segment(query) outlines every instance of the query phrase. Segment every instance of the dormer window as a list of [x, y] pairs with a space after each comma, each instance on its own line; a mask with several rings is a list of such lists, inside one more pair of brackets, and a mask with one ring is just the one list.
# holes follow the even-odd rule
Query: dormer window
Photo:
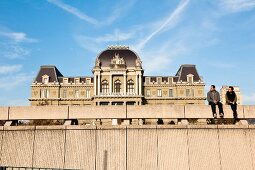
[[91, 82], [91, 78], [86, 78], [86, 84], [90, 84]]
[[49, 82], [49, 76], [47, 75], [43, 75], [42, 78], [42, 83], [44, 84], [48, 84]]
[[194, 75], [190, 74], [188, 74], [187, 77], [187, 81], [189, 84], [193, 84], [193, 79]]
[[64, 84], [68, 84], [68, 78], [64, 78], [63, 83]]

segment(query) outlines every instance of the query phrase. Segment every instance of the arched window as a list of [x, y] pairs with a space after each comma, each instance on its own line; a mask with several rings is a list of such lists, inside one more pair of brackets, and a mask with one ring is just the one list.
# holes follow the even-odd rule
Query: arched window
[[120, 93], [121, 87], [121, 81], [120, 80], [116, 80], [114, 84], [114, 92], [116, 93]]
[[103, 80], [102, 83], [102, 93], [104, 94], [108, 93], [108, 91], [109, 85], [107, 80]]
[[131, 78], [129, 81], [128, 79], [127, 86], [127, 92], [130, 93], [134, 93], [134, 82]]

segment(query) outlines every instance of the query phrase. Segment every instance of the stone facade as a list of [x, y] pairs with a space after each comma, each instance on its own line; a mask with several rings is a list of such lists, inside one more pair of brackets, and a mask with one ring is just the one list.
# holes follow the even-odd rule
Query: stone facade
[[57, 68], [49, 65], [41, 67], [36, 77], [31, 86], [32, 87], [30, 100], [32, 105], [133, 105], [156, 104], [204, 104], [205, 99], [204, 92], [205, 85], [202, 79], [198, 73], [195, 65], [182, 65], [175, 76], [144, 76], [144, 72], [141, 60], [137, 53], [124, 46], [109, 46], [106, 50], [102, 51], [96, 58], [95, 65], [92, 71], [94, 77], [83, 76], [85, 77], [69, 77], [63, 76]]

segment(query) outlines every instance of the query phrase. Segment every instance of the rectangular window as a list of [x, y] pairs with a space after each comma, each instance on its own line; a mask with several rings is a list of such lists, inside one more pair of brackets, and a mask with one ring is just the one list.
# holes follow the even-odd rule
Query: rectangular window
[[173, 97], [173, 89], [169, 89], [169, 97]]
[[44, 77], [43, 79], [43, 83], [46, 84], [48, 84], [49, 78], [48, 77]]
[[191, 96], [194, 97], [195, 95], [194, 89], [192, 89], [192, 91], [190, 92], [192, 92]]
[[190, 95], [190, 89], [186, 89], [186, 97], [189, 97]]
[[188, 81], [191, 85], [193, 81], [193, 77], [188, 77]]
[[64, 78], [64, 79], [63, 83], [66, 84], [68, 84], [68, 78]]
[[158, 84], [161, 84], [162, 78], [161, 77], [157, 77], [157, 80]]
[[146, 77], [145, 80], [145, 84], [149, 84], [150, 80], [150, 77]]
[[74, 93], [75, 97], [74, 95], [75, 98], [79, 98], [79, 90], [75, 90]]
[[91, 80], [92, 79], [88, 78], [86, 80], [86, 84], [90, 84]]
[[45, 89], [42, 89], [41, 92], [41, 98], [49, 98], [49, 90]]
[[162, 90], [160, 89], [157, 90], [157, 95], [158, 97], [162, 97]]
[[63, 98], [67, 98], [67, 90], [63, 90]]
[[90, 90], [86, 90], [86, 98], [90, 98]]
[[149, 97], [150, 97], [151, 93], [151, 91], [150, 90], [146, 90], [146, 96]]
[[173, 78], [171, 77], [170, 76], [168, 80], [170, 85], [174, 84], [173, 83]]

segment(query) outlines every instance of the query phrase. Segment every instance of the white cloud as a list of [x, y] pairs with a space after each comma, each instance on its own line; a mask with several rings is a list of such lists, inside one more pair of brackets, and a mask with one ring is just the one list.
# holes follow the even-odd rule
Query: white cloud
[[80, 19], [95, 25], [99, 24], [97, 23], [99, 22], [95, 19], [87, 15], [76, 8], [67, 4], [64, 3], [60, 0], [49, 0], [47, 1], [57, 6], [67, 12], [79, 18]]
[[0, 30], [0, 36], [8, 38], [13, 41], [18, 43], [21, 42], [30, 42], [28, 43], [38, 42], [38, 40], [30, 38], [28, 38], [27, 34], [22, 32], [13, 32], [5, 30]]
[[78, 9], [61, 1], [62, 0], [48, 0], [48, 2], [53, 4], [67, 12], [79, 18], [80, 19], [90, 23], [94, 25], [102, 26], [111, 24], [116, 20], [126, 14], [128, 10], [132, 7], [136, 0], [132, 0], [126, 1], [124, 0], [122, 1], [118, 4], [113, 7], [113, 10], [111, 10], [111, 15], [105, 18], [101, 20], [103, 21], [99, 21], [94, 18], [89, 16], [83, 12], [82, 12]]
[[1, 66], [0, 64], [0, 74], [5, 74], [14, 73], [20, 71], [22, 69], [22, 65], [3, 65]]
[[143, 67], [148, 75], [150, 75], [161, 74], [162, 72], [166, 73], [170, 71], [171, 69], [169, 66], [174, 58], [178, 57], [188, 51], [185, 45], [177, 40], [172, 40], [174, 41], [168, 41], [163, 44], [162, 43], [160, 47], [151, 48], [147, 48], [141, 51], [140, 54], [142, 57], [143, 63]]
[[23, 47], [18, 43], [8, 42], [2, 43], [4, 42], [0, 42], [0, 56], [5, 57], [3, 58], [14, 59], [21, 59], [30, 54], [30, 50], [27, 49]]
[[81, 35], [75, 35], [74, 38], [77, 43], [83, 48], [93, 52], [97, 53], [103, 49], [108, 45], [113, 45], [113, 43], [117, 43], [121, 42], [122, 43], [127, 41], [136, 39], [138, 34], [138, 32], [142, 29], [139, 27], [132, 27], [129, 31], [123, 32], [118, 29], [115, 29], [113, 33], [100, 36], [96, 37], [89, 37]]
[[228, 11], [226, 12], [236, 12], [247, 11], [252, 10], [255, 6], [255, 0], [218, 0], [220, 1], [219, 5], [226, 10]]
[[93, 40], [99, 43], [106, 42], [111, 42], [124, 41], [134, 38], [135, 34], [135, 32], [137, 31], [133, 30], [129, 32], [121, 32], [120, 30], [116, 29], [113, 34], [107, 34], [103, 36], [99, 37], [97, 37]]
[[175, 10], [172, 12], [170, 14], [157, 28], [156, 30], [155, 30], [148, 36], [141, 41], [138, 46], [138, 50], [140, 50], [155, 36], [160, 33], [167, 28], [171, 28], [175, 26], [178, 21], [178, 20], [180, 17], [180, 16], [189, 2], [189, 0], [182, 0]]
[[0, 89], [7, 90], [11, 90], [17, 87], [21, 86], [25, 83], [27, 82], [31, 82], [33, 78], [34, 75], [21, 73], [17, 73], [19, 74], [4, 76], [5, 77], [0, 77]]
[[109, 25], [113, 23], [113, 22], [119, 18], [120, 18], [128, 12], [131, 7], [135, 4], [136, 0], [131, 0], [125, 1], [127, 0], [123, 0], [121, 1], [115, 6], [114, 6], [112, 11], [111, 12], [110, 16], [109, 16], [102, 21], [101, 20], [100, 25]]

